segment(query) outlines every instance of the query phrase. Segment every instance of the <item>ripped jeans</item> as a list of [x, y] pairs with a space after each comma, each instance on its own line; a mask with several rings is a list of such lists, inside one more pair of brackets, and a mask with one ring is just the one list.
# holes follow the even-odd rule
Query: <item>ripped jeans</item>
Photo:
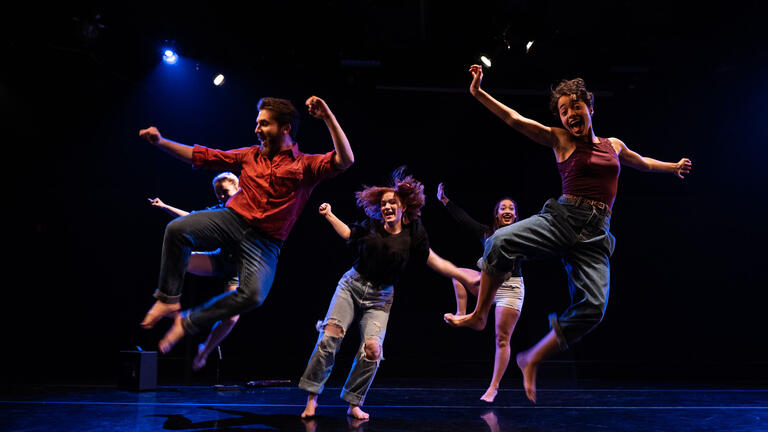
[[[382, 348], [394, 292], [394, 287], [376, 285], [368, 281], [353, 268], [343, 275], [339, 282], [324, 320], [317, 324], [319, 335], [316, 345], [301, 379], [298, 387], [310, 393], [321, 394], [332, 368], [343, 338], [352, 322], [359, 318], [361, 342], [350, 372], [343, 387], [341, 398], [351, 404], [362, 405], [383, 356]], [[327, 334], [325, 327], [330, 324], [339, 326], [342, 337], [335, 337]], [[377, 355], [366, 354], [366, 343], [373, 344]]]

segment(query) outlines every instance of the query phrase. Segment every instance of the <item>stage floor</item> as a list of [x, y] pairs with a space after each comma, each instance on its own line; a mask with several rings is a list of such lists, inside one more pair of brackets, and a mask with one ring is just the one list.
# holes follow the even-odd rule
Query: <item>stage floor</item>
[[492, 405], [477, 400], [484, 391], [483, 387], [447, 388], [424, 382], [422, 386], [374, 386], [369, 393], [364, 408], [372, 417], [363, 423], [346, 416], [346, 405], [338, 397], [340, 388], [328, 387], [320, 397], [318, 415], [313, 421], [302, 421], [298, 415], [303, 410], [306, 394], [294, 386], [232, 389], [219, 391], [210, 386], [163, 386], [151, 391], [138, 392], [126, 391], [109, 386], [49, 386], [3, 394], [0, 404], [0, 431], [263, 431], [267, 430], [294, 431], [595, 431], [768, 431], [768, 388], [682, 388], [644, 387], [540, 388], [536, 405], [528, 402], [521, 388], [503, 388]]

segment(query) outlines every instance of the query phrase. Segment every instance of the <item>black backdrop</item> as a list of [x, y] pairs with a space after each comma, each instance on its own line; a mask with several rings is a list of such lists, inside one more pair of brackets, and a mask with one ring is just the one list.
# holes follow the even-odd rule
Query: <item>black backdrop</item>
[[[4, 305], [8, 342], [4, 375], [9, 383], [113, 381], [118, 351], [138, 346], [152, 350], [168, 323], [148, 332], [138, 328], [156, 283], [162, 234], [169, 217], [146, 202], [152, 196], [189, 211], [216, 203], [209, 184], [215, 172], [193, 170], [138, 139], [138, 129], [155, 124], [168, 139], [226, 149], [255, 144], [256, 101], [263, 96], [286, 97], [299, 106], [313, 93], [326, 99], [352, 143], [357, 163], [347, 172], [318, 186], [282, 251], [273, 289], [263, 307], [243, 316], [223, 348], [228, 379], [298, 379], [317, 335], [313, 324], [323, 316], [338, 278], [350, 266], [350, 251], [315, 210], [321, 202], [331, 202], [337, 215], [348, 222], [361, 218], [352, 194], [364, 184], [382, 184], [393, 168], [403, 164], [427, 186], [428, 202], [422, 214], [434, 250], [459, 265], [471, 267], [482, 250], [478, 242], [452, 222], [435, 197], [437, 183], [445, 182], [447, 195], [480, 220], [489, 221], [493, 203], [506, 194], [518, 200], [522, 217], [536, 213], [547, 198], [559, 195], [559, 179], [552, 154], [507, 127], [468, 95], [468, 67], [482, 50], [495, 56], [483, 88], [527, 116], [553, 126], [558, 122], [547, 110], [546, 90], [560, 79], [582, 76], [596, 95], [595, 130], [599, 136], [617, 136], [641, 154], [668, 161], [691, 157], [695, 169], [687, 179], [623, 169], [611, 228], [618, 241], [612, 261], [612, 290], [604, 322], [578, 345], [555, 359], [575, 362], [585, 372], [626, 378], [766, 381], [765, 302], [765, 229], [766, 81], [765, 37], [754, 24], [761, 11], [756, 2], [737, 11], [720, 4], [697, 12], [621, 2], [574, 11], [557, 2], [487, 2], [470, 10], [423, 0], [419, 2], [333, 2], [258, 4], [255, 12], [217, 7], [121, 7], [84, 4], [11, 15], [4, 45], [3, 104], [10, 224]], [[425, 268], [412, 268], [398, 287], [380, 377], [475, 378], [491, 375], [493, 333], [448, 328], [441, 315], [454, 309], [450, 283]], [[569, 304], [562, 264], [554, 260], [526, 264], [524, 270], [527, 292], [524, 311], [512, 339], [513, 352], [529, 347], [548, 330], [546, 315]], [[212, 379], [211, 369], [192, 375], [188, 358], [203, 335], [183, 340], [161, 363], [161, 381], [201, 382]], [[326, 152], [333, 146], [324, 125], [303, 111], [298, 140], [303, 152]], [[184, 303], [194, 305], [219, 292], [223, 281], [188, 276]], [[183, 58], [174, 67], [159, 62], [159, 47], [165, 39], [174, 41]], [[345, 343], [337, 368], [348, 366], [357, 342]], [[224, 87], [213, 87], [211, 78], [220, 71], [228, 77]], [[527, 39], [537, 40], [528, 54], [522, 46]]]

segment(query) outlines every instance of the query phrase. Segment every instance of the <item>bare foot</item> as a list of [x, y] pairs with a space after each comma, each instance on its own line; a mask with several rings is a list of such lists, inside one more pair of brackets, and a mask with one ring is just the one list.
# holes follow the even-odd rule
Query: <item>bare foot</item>
[[518, 353], [516, 357], [516, 362], [522, 373], [524, 380], [523, 382], [526, 395], [531, 402], [536, 403], [536, 384], [537, 364], [529, 362], [524, 353]]
[[486, 325], [485, 319], [480, 318], [477, 314], [473, 313], [468, 315], [461, 315], [457, 316], [453, 314], [448, 313], [444, 315], [444, 320], [450, 325], [454, 327], [468, 327], [478, 331], [480, 331], [484, 329]]
[[301, 419], [308, 419], [312, 418], [316, 416], [316, 409], [318, 405], [317, 400], [317, 396], [315, 393], [314, 395], [310, 394], [307, 399], [307, 403], [304, 410], [301, 414]]
[[193, 360], [192, 365], [193, 371], [197, 371], [203, 368], [206, 364], [209, 353], [207, 353], [205, 349], [206, 345], [204, 343], [198, 345], [198, 352]]
[[491, 403], [493, 402], [498, 392], [498, 388], [490, 387], [486, 390], [486, 391], [484, 395], [480, 398], [481, 400], [486, 402]]
[[179, 303], [164, 303], [157, 300], [147, 313], [140, 326], [146, 329], [150, 329], [161, 319], [167, 316], [171, 316], [180, 310], [181, 306]]
[[171, 328], [164, 336], [160, 341], [158, 345], [159, 349], [163, 354], [167, 354], [173, 347], [185, 334], [182, 324], [182, 315], [177, 313], [174, 317], [174, 322]]
[[358, 405], [350, 405], [350, 406], [347, 412], [347, 415], [356, 419], [361, 420], [368, 420], [370, 417], [370, 415], [362, 410]]

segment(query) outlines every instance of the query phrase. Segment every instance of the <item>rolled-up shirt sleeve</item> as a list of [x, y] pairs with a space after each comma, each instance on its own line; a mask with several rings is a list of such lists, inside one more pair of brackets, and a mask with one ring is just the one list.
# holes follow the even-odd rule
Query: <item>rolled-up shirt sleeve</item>
[[309, 175], [313, 184], [335, 176], [344, 170], [333, 165], [333, 159], [336, 154], [335, 149], [325, 154], [305, 155], [309, 160], [306, 161], [305, 170], [305, 175]]
[[243, 156], [250, 148], [244, 148], [224, 151], [210, 148], [199, 145], [193, 145], [192, 166], [196, 168], [226, 170], [235, 170], [241, 168]]

